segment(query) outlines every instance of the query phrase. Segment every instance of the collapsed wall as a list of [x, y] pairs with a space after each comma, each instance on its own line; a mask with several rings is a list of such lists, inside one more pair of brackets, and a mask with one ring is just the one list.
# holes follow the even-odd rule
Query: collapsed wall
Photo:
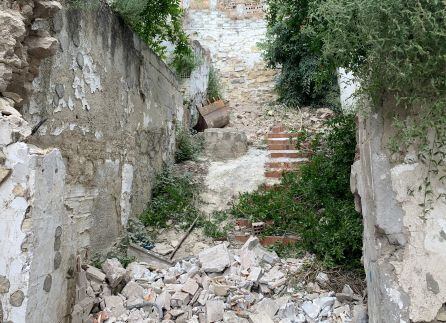
[[196, 40], [210, 51], [212, 62], [221, 80], [224, 98], [230, 101], [232, 105], [261, 104], [271, 102], [275, 96], [273, 89], [276, 71], [267, 68], [262, 58], [261, 50], [258, 45], [264, 40], [266, 33], [266, 22], [264, 16], [265, 6], [263, 2], [233, 1], [223, 1], [192, 0], [183, 2], [186, 11], [184, 23], [184, 27], [191, 39]]
[[[359, 114], [357, 135], [360, 159], [352, 166], [352, 190], [356, 193], [358, 210], [362, 212], [364, 220], [364, 263], [367, 277], [369, 312], [370, 322], [431, 322], [446, 321], [446, 276], [444, 268], [446, 261], [446, 205], [443, 198], [433, 200], [431, 211], [424, 215], [422, 205], [425, 201], [423, 183], [428, 171], [428, 165], [421, 163], [415, 150], [406, 154], [401, 162], [394, 158], [387, 148], [389, 141], [395, 134], [392, 125], [396, 103], [392, 100], [385, 99], [383, 105], [367, 115]], [[432, 177], [432, 190], [435, 197], [445, 192], [445, 186], [437, 180], [445, 174]]]
[[92, 8], [64, 8], [56, 1], [31, 0], [23, 1], [6, 0], [0, 6], [0, 251], [0, 321], [23, 322], [60, 322], [68, 319], [72, 306], [76, 301], [74, 285], [77, 267], [93, 253], [109, 248], [122, 232], [129, 218], [142, 212], [149, 198], [154, 177], [164, 164], [173, 161], [175, 125], [183, 121], [182, 98], [174, 74], [129, 29], [105, 4]]

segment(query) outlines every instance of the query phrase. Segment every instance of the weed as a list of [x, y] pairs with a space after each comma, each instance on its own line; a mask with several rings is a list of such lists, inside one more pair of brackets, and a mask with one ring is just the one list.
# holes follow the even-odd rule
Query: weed
[[147, 226], [160, 227], [166, 227], [168, 220], [186, 227], [191, 224], [199, 213], [195, 206], [198, 194], [197, 184], [188, 175], [182, 176], [175, 175], [168, 169], [164, 169], [161, 174], [157, 176], [155, 185], [152, 192], [152, 199], [144, 213], [140, 216], [140, 220]]
[[208, 78], [207, 98], [209, 102], [213, 102], [222, 99], [222, 93], [221, 84], [216, 70], [212, 67], [211, 66]]
[[218, 212], [214, 212], [212, 216], [208, 219], [202, 221], [201, 225], [203, 226], [203, 233], [207, 236], [218, 240], [226, 238], [230, 227], [230, 223], [223, 224], [228, 218], [228, 214], [223, 211]]
[[183, 128], [178, 128], [176, 135], [177, 145], [177, 149], [175, 153], [175, 161], [178, 163], [183, 162], [189, 160], [194, 160], [197, 156], [203, 149], [203, 138], [196, 133], [195, 134], [192, 130], [188, 130]]

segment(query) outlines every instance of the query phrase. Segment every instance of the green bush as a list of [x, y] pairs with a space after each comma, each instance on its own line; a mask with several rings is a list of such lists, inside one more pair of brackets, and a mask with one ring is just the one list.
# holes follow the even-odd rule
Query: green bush
[[173, 65], [178, 74], [191, 69], [191, 62], [186, 60], [194, 55], [187, 36], [183, 29], [182, 23], [183, 15], [183, 11], [178, 0], [154, 0], [150, 1], [144, 0], [114, 0], [111, 4], [112, 9], [119, 14], [134, 31], [147, 43], [150, 48], [162, 58], [165, 59], [167, 52], [166, 42], [172, 43], [175, 47], [173, 55]]
[[268, 0], [267, 22], [268, 24], [266, 41], [261, 45], [264, 50], [264, 57], [270, 67], [280, 67], [282, 71], [277, 81], [276, 88], [281, 102], [291, 106], [308, 105], [337, 107], [339, 103], [337, 82], [335, 69], [327, 67], [323, 59], [322, 51], [323, 41], [321, 33], [314, 31], [324, 27], [318, 21], [312, 18], [322, 0], [304, 0], [300, 1], [288, 0]]
[[350, 166], [353, 162], [355, 154], [355, 125], [353, 116], [339, 116], [328, 122], [329, 131], [321, 137], [315, 151], [308, 164], [302, 166], [299, 173], [289, 173], [284, 176], [280, 187], [270, 190], [244, 194], [240, 198], [239, 203], [234, 206], [231, 212], [237, 217], [248, 217], [256, 221], [274, 220], [274, 225], [267, 229], [267, 234], [296, 234], [301, 238], [300, 243], [301, 247], [315, 254], [329, 266], [342, 265], [348, 267], [359, 267], [362, 250], [362, 218], [355, 210], [353, 196], [349, 189]]
[[175, 161], [178, 163], [183, 162], [189, 160], [194, 160], [197, 156], [203, 149], [203, 141], [202, 137], [195, 133], [195, 135], [192, 131], [183, 128], [179, 128], [176, 134], [177, 148], [175, 154]]
[[161, 174], [157, 176], [155, 185], [152, 191], [152, 199], [144, 213], [140, 216], [140, 220], [147, 226], [160, 227], [166, 227], [169, 220], [184, 227], [186, 227], [191, 224], [199, 213], [195, 206], [198, 193], [198, 188], [196, 183], [194, 183], [190, 176], [179, 176], [175, 175], [169, 170], [165, 168]]
[[212, 67], [211, 67], [209, 72], [208, 81], [207, 98], [209, 102], [213, 102], [222, 99], [221, 86], [221, 84], [216, 70]]

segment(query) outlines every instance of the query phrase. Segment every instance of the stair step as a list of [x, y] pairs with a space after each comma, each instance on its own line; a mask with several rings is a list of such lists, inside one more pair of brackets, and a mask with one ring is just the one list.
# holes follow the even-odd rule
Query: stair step
[[284, 171], [285, 170], [265, 170], [265, 177], [268, 178], [277, 178], [277, 179], [281, 178]]
[[300, 136], [300, 134], [298, 133], [292, 133], [280, 132], [278, 133], [269, 133], [267, 136], [268, 139], [272, 139], [277, 138], [281, 139], [282, 138], [296, 138]]
[[286, 170], [297, 169], [302, 162], [267, 162], [264, 166], [268, 169], [282, 169]]
[[291, 144], [268, 144], [268, 149], [271, 150], [293, 150], [297, 147], [295, 145]]
[[295, 150], [276, 150], [270, 152], [270, 157], [273, 158], [281, 158], [285, 157], [292, 158], [303, 158], [307, 157], [308, 154], [301, 151]]

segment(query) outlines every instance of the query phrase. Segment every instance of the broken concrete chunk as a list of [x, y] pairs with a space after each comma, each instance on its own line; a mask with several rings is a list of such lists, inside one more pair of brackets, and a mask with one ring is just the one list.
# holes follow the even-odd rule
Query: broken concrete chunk
[[102, 265], [102, 269], [106, 275], [107, 280], [108, 280], [111, 287], [114, 288], [123, 280], [126, 274], [126, 270], [122, 267], [121, 263], [115, 258], [111, 258], [113, 259], [107, 259]]
[[138, 284], [136, 282], [130, 281], [123, 289], [120, 293], [128, 299], [143, 298], [144, 294], [144, 289]]
[[323, 286], [327, 284], [329, 282], [329, 278], [327, 274], [322, 272], [319, 272], [316, 277], [316, 281], [321, 285]]
[[131, 262], [127, 267], [125, 276], [125, 280], [128, 282], [132, 280], [136, 281], [143, 280], [150, 282], [154, 281], [155, 280], [157, 276], [156, 274], [151, 272], [147, 267], [137, 262]]
[[171, 296], [169, 292], [165, 291], [163, 291], [156, 299], [155, 303], [164, 309], [169, 310], [171, 309]]
[[152, 251], [164, 256], [170, 254], [172, 251], [173, 253], [174, 248], [169, 245], [170, 244], [164, 243], [157, 243], [153, 249], [152, 250]]
[[118, 317], [125, 313], [124, 302], [122, 298], [118, 296], [106, 296], [104, 299], [105, 305], [110, 311], [113, 317]]
[[171, 306], [174, 307], [179, 307], [184, 306], [188, 304], [190, 300], [190, 296], [188, 293], [180, 292], [182, 291], [177, 291], [172, 295], [171, 300]]
[[250, 271], [249, 276], [247, 278], [248, 281], [253, 281], [251, 282], [257, 283], [259, 280], [262, 272], [262, 268], [258, 267], [252, 267]]
[[273, 318], [279, 309], [277, 302], [270, 298], [264, 298], [253, 307], [256, 312], [259, 313], [263, 312], [268, 315], [269, 318], [273, 319]]
[[249, 321], [252, 323], [274, 323], [274, 321], [263, 311], [259, 313], [253, 313], [249, 314]]
[[99, 282], [101, 282], [105, 281], [106, 277], [106, 276], [102, 271], [95, 267], [88, 265], [86, 271], [87, 276], [89, 279], [93, 279]]
[[318, 316], [321, 310], [321, 308], [313, 303], [314, 302], [307, 301], [302, 304], [302, 308], [306, 315], [311, 318], [315, 320]]
[[354, 293], [350, 286], [346, 284], [347, 285], [344, 285], [342, 292], [344, 294], [353, 296]]
[[225, 311], [223, 315], [223, 322], [226, 323], [249, 323], [249, 321], [247, 319], [237, 316], [235, 312], [233, 311]]
[[230, 265], [230, 256], [225, 244], [220, 244], [213, 247], [200, 252], [199, 257], [200, 262], [202, 266], [202, 269], [206, 272], [221, 272]]
[[189, 277], [185, 283], [182, 287], [182, 291], [183, 291], [190, 294], [190, 295], [194, 295], [197, 291], [199, 287], [195, 280]]
[[206, 321], [207, 323], [219, 321], [223, 319], [224, 308], [224, 304], [223, 301], [219, 300], [208, 300], [206, 303], [206, 310], [205, 308], [206, 314]]

